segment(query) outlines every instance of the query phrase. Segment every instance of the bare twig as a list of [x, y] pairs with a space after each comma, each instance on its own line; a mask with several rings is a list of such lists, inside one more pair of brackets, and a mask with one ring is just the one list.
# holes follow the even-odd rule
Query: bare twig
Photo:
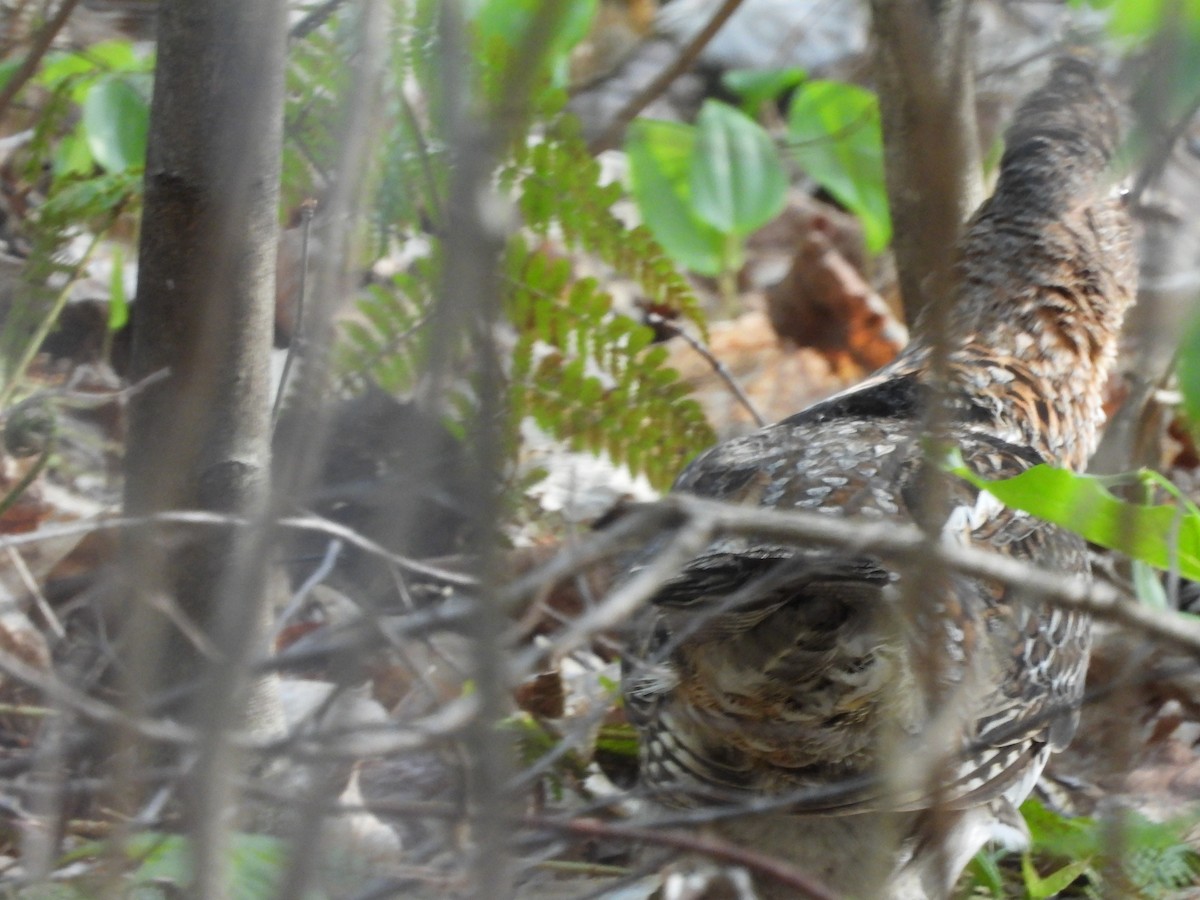
[[683, 340], [692, 349], [709, 363], [713, 370], [726, 385], [737, 400], [749, 413], [757, 426], [764, 426], [767, 422], [758, 411], [744, 391], [721, 361], [716, 358], [704, 345], [660, 314], [651, 312], [647, 316], [647, 322], [653, 327], [664, 331]]
[[[0, 536], [0, 549], [36, 544], [46, 541], [109, 530], [124, 530], [158, 524], [184, 524], [220, 527], [247, 527], [251, 520], [240, 516], [197, 510], [180, 510], [142, 516], [112, 517], [83, 520], [44, 527], [36, 531]], [[463, 588], [472, 588], [478, 586], [478, 580], [469, 575], [413, 560], [390, 551], [353, 530], [335, 522], [314, 516], [283, 518], [276, 523], [281, 527], [319, 532], [342, 540], [398, 566], [441, 582]]]
[[[483, 535], [495, 535], [504, 440], [498, 426], [504, 415], [502, 364], [496, 344], [496, 325], [501, 307], [500, 257], [513, 221], [494, 189], [495, 168], [505, 148], [518, 139], [553, 35], [565, 12], [564, 4], [540, 3], [515, 50], [502, 69], [498, 87], [485, 102], [482, 116], [472, 91], [466, 27], [461, 3], [442, 3], [439, 18], [441, 103], [455, 163], [446, 193], [444, 259], [440, 279], [440, 298], [431, 326], [425, 400], [445, 403], [450, 385], [459, 377], [460, 345], [469, 345], [479, 407], [471, 436], [472, 458], [464, 484], [474, 501], [468, 513]], [[508, 648], [504, 644], [507, 621], [493, 594], [500, 561], [495, 538], [482, 540], [479, 554], [480, 588], [473, 597], [465, 631], [472, 644], [470, 668], [479, 709], [462, 742], [466, 762], [471, 854], [468, 866], [475, 894], [503, 899], [513, 894], [512, 834], [507, 819], [513, 752], [512, 739], [495, 726], [510, 712]], [[418, 437], [409, 449], [421, 455]]]
[[[716, 503], [676, 494], [663, 502], [679, 504], [680, 510], [701, 521], [711, 515], [708, 522], [714, 533], [751, 534], [786, 540], [803, 540], [878, 552], [891, 558], [921, 560], [928, 550], [954, 570], [1018, 587], [1026, 595], [1060, 607], [1086, 612], [1096, 618], [1121, 624], [1189, 650], [1200, 651], [1200, 622], [1170, 611], [1161, 611], [1135, 601], [1131, 596], [1108, 583], [1091, 584], [1085, 577], [1064, 578], [1061, 572], [1051, 571], [1013, 558], [972, 547], [942, 542], [930, 546], [927, 535], [919, 528], [891, 523], [864, 523], [851, 520], [834, 520], [814, 514], [780, 513], [765, 516], [764, 511]], [[780, 516], [773, 524], [768, 520]]]
[[110, 214], [105, 225], [94, 235], [82, 255], [72, 268], [70, 274], [52, 303], [48, 307], [34, 332], [27, 341], [23, 353], [10, 372], [7, 382], [0, 386], [0, 410], [4, 409], [13, 398], [24, 376], [59, 317], [68, 300], [71, 288], [86, 269], [101, 240], [106, 236], [121, 214], [122, 205], [118, 205]]
[[1197, 93], [1169, 130], [1153, 147], [1140, 170], [1130, 191], [1129, 201], [1136, 208], [1149, 185], [1161, 175], [1167, 164], [1176, 145], [1188, 132], [1200, 109], [1200, 93]]
[[327, 0], [313, 9], [291, 28], [289, 32], [289, 41], [302, 40], [318, 28], [334, 14], [339, 8], [345, 4], [346, 0]]
[[627, 619], [649, 600], [667, 580], [677, 573], [687, 561], [697, 555], [713, 537], [712, 520], [688, 515], [684, 524], [656, 557], [632, 578], [616, 590], [602, 603], [587, 611], [556, 636], [551, 645], [530, 647], [520, 658], [518, 672], [529, 672], [550, 653], [557, 655], [568, 653], [587, 642], [594, 635], [614, 627]]
[[607, 823], [593, 818], [558, 819], [530, 816], [521, 821], [526, 828], [571, 834], [580, 837], [618, 839], [651, 844], [699, 854], [749, 869], [795, 891], [801, 896], [818, 900], [838, 900], [837, 896], [817, 880], [771, 856], [716, 838], [689, 833], [637, 827]]
[[[1200, 652], [1200, 624], [1190, 618], [1137, 603], [1129, 594], [1106, 582], [1093, 583], [982, 549], [943, 542], [930, 547], [927, 535], [916, 526], [870, 520], [832, 518], [811, 512], [748, 508], [676, 493], [654, 503], [630, 505], [628, 513], [609, 529], [568, 550], [499, 591], [495, 600], [509, 610], [548, 584], [573, 575], [629, 546], [631, 541], [652, 532], [675, 528], [685, 531], [683, 543], [667, 542], [665, 551], [673, 560], [701, 540], [724, 534], [751, 534], [779, 541], [802, 541], [875, 553], [892, 559], [920, 561], [928, 551], [957, 571], [1019, 587], [1028, 596], [1064, 608], [1079, 610], [1191, 651]], [[183, 511], [136, 517], [98, 519], [44, 527], [35, 532], [0, 536], [0, 549], [99, 531], [169, 523], [230, 527], [247, 525], [245, 518], [200, 511]], [[645, 599], [654, 579], [670, 577], [672, 567], [655, 562], [641, 572], [646, 576], [635, 589], [632, 581], [571, 626], [569, 637], [576, 647], [582, 639], [617, 624]], [[326, 532], [405, 568], [469, 591], [477, 585], [475, 578], [394, 554], [348, 528], [316, 517], [282, 519], [280, 525]], [[566, 652], [558, 643], [555, 651]]]
[[[1026, 596], [1128, 627], [1190, 651], [1200, 652], [1200, 623], [1169, 610], [1158, 610], [1135, 601], [1129, 594], [1106, 582], [1094, 583], [981, 549], [942, 542], [929, 547], [928, 536], [916, 526], [870, 520], [832, 518], [811, 512], [750, 508], [675, 493], [655, 503], [630, 505], [627, 515], [613, 527], [572, 548], [499, 591], [495, 600], [509, 610], [546, 585], [581, 571], [629, 546], [630, 541], [651, 532], [678, 527], [686, 533], [682, 543], [668, 542], [665, 551], [673, 560], [701, 540], [724, 534], [750, 534], [779, 541], [802, 541], [875, 553], [892, 559], [921, 561], [929, 551], [954, 570], [1019, 587]], [[98, 519], [44, 527], [35, 532], [0, 536], [0, 549], [104, 530], [132, 528], [164, 523], [192, 524], [219, 527], [246, 526], [246, 519], [202, 511], [183, 511], [136, 517]], [[669, 577], [672, 567], [655, 562], [642, 571], [646, 579], [635, 589], [626, 585], [572, 626], [569, 633], [575, 647], [585, 637], [619, 624], [644, 599], [653, 579]], [[478, 584], [475, 578], [396, 555], [346, 527], [314, 517], [282, 519], [281, 526], [326, 532], [405, 568], [469, 591]]]
[[634, 540], [667, 529], [680, 527], [684, 521], [676, 512], [651, 504], [628, 510], [620, 519], [587, 540], [570, 546], [545, 563], [503, 588], [496, 598], [510, 613], [530, 597], [563, 579], [574, 576], [630, 546]]
[[46, 442], [37, 459], [25, 472], [16, 483], [0, 500], [0, 515], [2, 515], [15, 505], [29, 487], [37, 478], [46, 466], [57, 442], [51, 439]]
[[169, 721], [131, 715], [97, 699], [92, 698], [58, 678], [29, 664], [13, 653], [0, 649], [0, 672], [17, 681], [40, 692], [45, 700], [73, 711], [86, 719], [99, 724], [119, 727], [150, 740], [172, 744], [193, 745], [198, 736], [194, 730]]
[[80, 0], [63, 0], [56, 12], [45, 24], [35, 37], [28, 53], [20, 65], [0, 90], [0, 121], [4, 118], [9, 106], [17, 94], [33, 76], [54, 39], [64, 26]]
[[636, 116], [667, 89], [671, 83], [690, 67], [704, 48], [741, 4], [742, 0], [725, 0], [709, 21], [681, 51], [672, 64], [665, 69], [644, 89], [630, 100], [615, 116], [603, 133], [589, 144], [590, 153], [597, 154], [617, 146], [626, 127]]
[[[817, 514], [741, 507], [676, 493], [653, 505], [657, 513], [677, 517], [682, 531], [676, 540], [641, 572], [556, 637], [555, 651], [565, 652], [598, 633], [618, 625], [650, 597], [693, 548], [722, 535], [738, 534], [785, 542], [799, 541], [842, 547], [859, 552], [872, 552], [899, 562], [943, 564], [956, 571], [1019, 587], [1024, 596], [1067, 609], [1082, 611], [1193, 652], [1200, 652], [1200, 622], [1167, 610], [1158, 610], [1138, 602], [1110, 583], [1090, 583], [1086, 578], [1066, 578], [1060, 573], [979, 548], [929, 540], [927, 533], [915, 526], [887, 522], [835, 519]], [[543, 654], [530, 652], [519, 660], [519, 673], [527, 673], [540, 663]]]
[[[427, 716], [398, 725], [391, 723], [374, 731], [363, 729], [313, 734], [259, 735], [249, 731], [238, 731], [229, 736], [230, 743], [239, 750], [269, 755], [286, 751], [293, 762], [351, 761], [412, 751], [460, 733], [476, 717], [477, 705], [469, 695], [449, 703]], [[177, 724], [169, 718], [130, 714], [108, 703], [89, 696], [60, 678], [30, 665], [14, 653], [0, 649], [0, 672], [41, 694], [45, 701], [66, 709], [95, 724], [118, 728], [165, 745], [198, 748], [204, 735], [197, 729]]]
[[340, 539], [335, 538], [330, 540], [319, 564], [299, 588], [295, 591], [289, 604], [277, 617], [274, 627], [274, 634], [276, 641], [293, 617], [302, 609], [312, 591], [327, 579], [333, 571], [344, 545]]

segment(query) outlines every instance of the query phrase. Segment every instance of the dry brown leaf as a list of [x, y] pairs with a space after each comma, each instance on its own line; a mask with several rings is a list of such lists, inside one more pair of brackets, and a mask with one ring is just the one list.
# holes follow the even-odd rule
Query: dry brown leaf
[[564, 716], [565, 706], [565, 691], [561, 675], [556, 669], [535, 674], [517, 687], [514, 693], [517, 704], [521, 709], [537, 717], [556, 719]]
[[885, 302], [867, 283], [860, 273], [835, 246], [827, 227], [817, 220], [801, 241], [788, 274], [780, 283], [767, 290], [768, 311], [772, 325], [780, 337], [801, 346], [814, 347], [826, 355], [835, 369], [842, 370], [847, 360], [869, 372], [890, 362], [908, 341], [907, 330], [896, 320]]

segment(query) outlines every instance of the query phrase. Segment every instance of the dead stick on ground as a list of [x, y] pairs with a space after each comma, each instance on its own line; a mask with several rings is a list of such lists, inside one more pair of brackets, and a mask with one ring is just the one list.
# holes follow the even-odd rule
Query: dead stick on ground
[[664, 317], [656, 313], [652, 313], [647, 316], [647, 324], [657, 329], [661, 329], [682, 340], [699, 355], [707, 361], [717, 375], [727, 386], [741, 405], [746, 409], [758, 427], [764, 426], [767, 422], [758, 411], [744, 391], [721, 361], [704, 345]]

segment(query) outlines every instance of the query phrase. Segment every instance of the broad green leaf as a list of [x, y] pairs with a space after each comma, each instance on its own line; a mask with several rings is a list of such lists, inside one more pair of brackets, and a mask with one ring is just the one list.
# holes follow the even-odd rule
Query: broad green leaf
[[774, 144], [762, 126], [735, 108], [721, 102], [709, 100], [704, 103], [696, 123], [697, 137], [692, 153], [690, 180], [693, 206], [698, 216], [724, 234], [745, 237], [779, 214], [786, 201], [787, 181]]
[[[289, 845], [278, 838], [241, 832], [230, 834], [228, 862], [229, 888], [228, 896], [235, 900], [254, 900], [275, 895], [288, 863]], [[151, 885], [185, 887], [191, 882], [192, 858], [189, 839], [185, 836], [160, 832], [140, 832], [132, 835], [120, 845], [125, 856], [137, 866], [130, 876], [131, 887], [138, 888]], [[105, 844], [89, 842], [75, 848], [59, 859], [61, 864], [109, 855], [113, 848]], [[326, 895], [316, 890], [308, 890], [303, 900], [318, 900]], [[323, 872], [338, 862], [331, 857], [322, 859]]]
[[1028, 853], [1022, 857], [1022, 873], [1029, 900], [1048, 900], [1055, 897], [1087, 872], [1091, 865], [1091, 859], [1076, 860], [1069, 863], [1047, 876], [1041, 877], [1034, 867]]
[[1111, 7], [1110, 29], [1114, 34], [1141, 39], [1151, 39], [1160, 27], [1181, 25], [1193, 31], [1200, 22], [1200, 2], [1192, 0], [1116, 0]]
[[99, 165], [112, 174], [144, 165], [149, 118], [149, 107], [143, 96], [123, 77], [106, 77], [97, 82], [88, 92], [83, 102], [83, 127], [89, 149]]
[[72, 175], [89, 175], [93, 173], [96, 162], [89, 148], [82, 123], [78, 127], [64, 136], [55, 150], [53, 164], [54, 175], [59, 179]]
[[114, 72], [148, 71], [148, 59], [136, 52], [132, 42], [124, 40], [111, 40], [88, 46], [85, 56], [98, 68]]
[[857, 216], [863, 225], [868, 246], [874, 253], [883, 250], [891, 241], [891, 223], [884, 180], [882, 136], [878, 102], [874, 94], [858, 86], [830, 81], [812, 81], [804, 85], [792, 102], [788, 117], [792, 155], [809, 175]]
[[[542, 0], [476, 0], [470, 5], [475, 23], [485, 37], [494, 36], [501, 37], [512, 49], [521, 49], [528, 37], [529, 29], [543, 6]], [[557, 21], [558, 28], [552, 38], [556, 50], [569, 50], [586, 36], [597, 9], [597, 0], [560, 0], [566, 8]]]
[[743, 69], [728, 71], [722, 78], [723, 85], [741, 98], [743, 107], [750, 112], [757, 110], [763, 103], [775, 100], [789, 90], [802, 83], [807, 76], [806, 70], [796, 67], [788, 67], [773, 69]]
[[1032, 846], [1037, 851], [1068, 858], [1081, 858], [1095, 856], [1101, 849], [1100, 827], [1094, 819], [1086, 817], [1067, 817], [1045, 806], [1036, 799], [1029, 799], [1022, 804], [1020, 811], [1030, 832]]
[[34, 83], [52, 90], [56, 89], [63, 82], [70, 78], [96, 72], [96, 66], [80, 53], [62, 53], [50, 55], [39, 71], [32, 79]]
[[1004, 878], [996, 859], [1002, 851], [986, 848], [978, 853], [972, 860], [967, 869], [972, 885], [983, 887], [989, 891], [991, 895], [998, 897], [1003, 896], [1004, 884]]
[[1021, 812], [1030, 830], [1033, 854], [1040, 859], [1055, 858], [1068, 865], [1044, 878], [1032, 871], [1027, 859], [1022, 865], [1027, 896], [1041, 898], [1056, 896], [1083, 873], [1094, 880], [1100, 871], [1106, 874], [1118, 867], [1098, 865], [1112, 847], [1112, 828], [1119, 827], [1122, 836], [1120, 842], [1126, 849], [1118, 863], [1127, 887], [1133, 888], [1129, 896], [1159, 897], [1165, 895], [1164, 888], [1174, 888], [1194, 884], [1199, 860], [1186, 839], [1195, 829], [1195, 814], [1164, 822], [1153, 822], [1131, 810], [1122, 811], [1118, 820], [1101, 821], [1087, 817], [1070, 818], [1047, 808], [1031, 798], [1022, 805]]
[[183, 836], [157, 833], [143, 833], [132, 836], [123, 848], [130, 857], [141, 861], [134, 878], [139, 881], [150, 881], [157, 880], [182, 886], [191, 880], [191, 862], [187, 839]]
[[1108, 28], [1111, 34], [1137, 44], [1152, 39], [1164, 28], [1187, 32], [1193, 40], [1200, 36], [1200, 0], [1090, 0], [1090, 6], [1109, 9]]
[[645, 223], [654, 236], [677, 262], [700, 274], [716, 276], [722, 269], [725, 238], [717, 229], [699, 219], [693, 212], [690, 191], [689, 174], [696, 133], [692, 127], [676, 123], [650, 120], [637, 120], [629, 128], [625, 146], [630, 166], [631, 188]]
[[[1183, 577], [1200, 580], [1200, 516], [1193, 506], [1189, 509], [1171, 504], [1139, 504], [1124, 500], [1111, 493], [1099, 477], [1079, 474], [1045, 465], [1038, 465], [1012, 478], [996, 481], [985, 481], [960, 462], [951, 471], [992, 494], [1003, 503], [1074, 531], [1093, 543], [1122, 552], [1133, 558], [1162, 569], [1176, 568]], [[1152, 477], [1152, 473], [1144, 473], [1143, 479]]]
[[597, 735], [595, 750], [636, 759], [639, 745], [636, 731], [633, 727], [627, 724], [602, 725]]
[[1118, 0], [1112, 4], [1109, 23], [1110, 30], [1115, 34], [1128, 37], [1147, 38], [1153, 34], [1160, 22], [1163, 10], [1162, 0], [1135, 0], [1131, 2], [1124, 0]]
[[76, 181], [64, 181], [61, 186], [57, 186], [40, 210], [40, 216], [45, 221], [64, 221], [87, 218], [112, 211], [115, 207], [127, 201], [140, 190], [140, 178], [130, 173], [119, 173], [111, 175], [104, 174]]
[[151, 54], [139, 54], [130, 41], [109, 41], [89, 46], [86, 51], [55, 54], [49, 57], [32, 81], [53, 91], [70, 81], [70, 93], [73, 101], [82, 103], [89, 90], [97, 79], [111, 74], [143, 74], [153, 72], [155, 57]]

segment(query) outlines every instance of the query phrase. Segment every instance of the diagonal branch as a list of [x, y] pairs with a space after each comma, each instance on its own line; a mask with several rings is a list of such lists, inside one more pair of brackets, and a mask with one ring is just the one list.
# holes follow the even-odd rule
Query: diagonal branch
[[[886, 522], [831, 518], [814, 513], [743, 507], [676, 493], [655, 503], [630, 507], [630, 515], [653, 515], [656, 523], [677, 522], [675, 536], [651, 564], [578, 619], [552, 642], [554, 653], [567, 653], [594, 635], [619, 626], [655, 593], [656, 589], [677, 570], [681, 560], [691, 550], [723, 535], [748, 535], [784, 542], [807, 542], [878, 554], [896, 561], [923, 564], [937, 561], [953, 570], [1019, 587], [1025, 596], [1066, 609], [1078, 610], [1192, 652], [1200, 652], [1200, 622], [1171, 611], [1150, 608], [1110, 583], [1074, 577], [982, 549], [945, 542], [930, 542], [927, 534], [917, 526]], [[571, 549], [522, 581], [523, 589], [585, 569], [594, 559], [586, 544]], [[518, 672], [527, 673], [549, 650], [527, 652], [518, 662]], [[519, 599], [505, 594], [507, 602]]]
[[614, 117], [602, 134], [589, 144], [589, 150], [595, 155], [617, 146], [627, 125], [643, 110], [666, 90], [673, 81], [689, 69], [705, 47], [741, 4], [742, 0], [725, 0], [721, 6], [708, 22], [682, 50], [672, 64], [665, 69], [648, 85], [628, 102]]
[[42, 59], [78, 4], [80, 0], [63, 0], [53, 16], [38, 32], [26, 57], [0, 90], [0, 121], [4, 118], [8, 108], [17, 94], [34, 75]]
[[837, 896], [828, 888], [810, 876], [769, 855], [709, 836], [607, 823], [597, 819], [581, 818], [559, 820], [545, 817], [526, 817], [522, 824], [531, 829], [563, 832], [582, 838], [596, 838], [619, 839], [651, 844], [699, 854], [754, 871], [810, 900], [837, 900]]

